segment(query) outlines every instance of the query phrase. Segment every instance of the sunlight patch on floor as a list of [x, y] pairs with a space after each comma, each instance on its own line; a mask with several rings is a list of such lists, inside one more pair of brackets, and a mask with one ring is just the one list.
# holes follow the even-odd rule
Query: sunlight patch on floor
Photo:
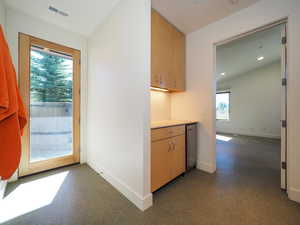
[[232, 137], [221, 135], [216, 135], [216, 139], [222, 141], [228, 142], [233, 139], [232, 138]]
[[28, 182], [20, 185], [7, 196], [2, 200], [0, 200], [0, 224], [4, 222], [33, 211], [48, 205], [51, 204], [63, 183], [69, 172], [67, 171], [53, 175], [43, 178]]

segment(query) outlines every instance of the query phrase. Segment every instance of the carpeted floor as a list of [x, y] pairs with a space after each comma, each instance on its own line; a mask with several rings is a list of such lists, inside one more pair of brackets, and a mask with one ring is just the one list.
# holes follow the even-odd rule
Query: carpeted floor
[[[25, 199], [16, 198], [15, 208], [24, 210], [15, 210], [24, 214], [8, 221], [4, 224], [25, 225], [166, 225], [300, 225], [300, 204], [288, 200], [286, 194], [280, 190], [279, 163], [279, 141], [265, 139], [242, 137], [234, 137], [228, 141], [217, 141], [218, 158], [217, 156], [218, 173], [212, 175], [197, 170], [187, 173], [185, 177], [180, 177], [154, 194], [154, 206], [145, 212], [140, 211], [124, 197], [114, 189], [96, 173], [86, 165], [70, 167], [25, 178], [9, 185], [6, 199], [13, 199], [14, 192], [22, 192], [22, 185], [27, 192]], [[55, 194], [50, 199], [38, 197], [50, 193]], [[30, 185], [40, 181], [37, 189]], [[13, 211], [11, 217], [17, 216], [17, 212]], [[33, 211], [28, 212], [31, 206]], [[58, 176], [56, 182], [54, 176]], [[60, 185], [59, 189], [54, 185]]]

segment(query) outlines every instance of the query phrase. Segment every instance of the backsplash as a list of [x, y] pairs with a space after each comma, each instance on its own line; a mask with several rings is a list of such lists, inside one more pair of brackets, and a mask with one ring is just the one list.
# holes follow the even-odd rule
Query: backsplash
[[157, 91], [150, 91], [151, 93], [151, 121], [157, 121], [170, 120], [171, 118], [171, 98], [170, 93]]

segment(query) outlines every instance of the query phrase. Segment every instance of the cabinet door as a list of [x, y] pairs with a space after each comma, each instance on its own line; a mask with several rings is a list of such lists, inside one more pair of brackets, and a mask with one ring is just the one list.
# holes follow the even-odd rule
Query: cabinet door
[[186, 161], [185, 142], [185, 135], [181, 135], [172, 138], [172, 143], [173, 147], [171, 148], [170, 155], [170, 161], [171, 175], [171, 179], [173, 179], [181, 174], [185, 172], [186, 166]]
[[171, 32], [172, 26], [160, 15], [156, 11], [152, 9], [152, 16], [151, 23], [152, 23], [151, 38], [151, 85], [155, 87], [169, 88], [169, 77], [171, 73], [172, 59], [172, 36]]
[[151, 147], [151, 190], [152, 192], [156, 190], [164, 185], [170, 181], [170, 172], [171, 174], [170, 167], [170, 160], [169, 156], [171, 149], [171, 139], [165, 139], [158, 141], [152, 142]]
[[171, 90], [178, 91], [184, 91], [185, 89], [185, 35], [179, 31], [175, 28], [174, 27], [172, 31], [173, 47], [172, 70], [172, 78], [170, 83], [171, 87]]

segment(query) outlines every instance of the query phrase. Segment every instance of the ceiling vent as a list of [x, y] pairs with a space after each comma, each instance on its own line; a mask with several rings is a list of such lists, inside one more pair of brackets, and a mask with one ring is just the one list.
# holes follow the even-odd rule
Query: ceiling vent
[[239, 2], [239, 0], [229, 0], [230, 3], [234, 5], [238, 4]]
[[202, 3], [207, 0], [192, 0], [193, 3], [198, 4], [198, 3]]
[[69, 14], [56, 8], [52, 6], [49, 6], [49, 10], [62, 16], [66, 16], [65, 17], [69, 16]]

